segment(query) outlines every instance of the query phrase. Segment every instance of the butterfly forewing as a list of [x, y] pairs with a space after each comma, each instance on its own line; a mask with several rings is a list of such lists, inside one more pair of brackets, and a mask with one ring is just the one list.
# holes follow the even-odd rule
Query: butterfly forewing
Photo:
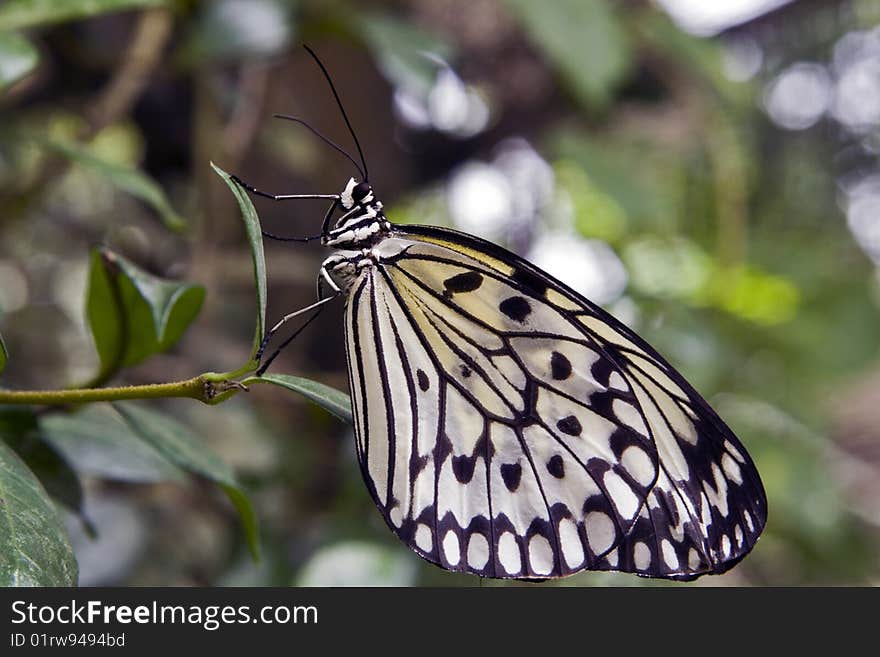
[[743, 446], [694, 389], [643, 340], [595, 305], [516, 255], [474, 237], [437, 227], [395, 228], [372, 248], [373, 261], [348, 288], [346, 337], [359, 462], [373, 498], [392, 530], [422, 557], [445, 568], [492, 577], [536, 579], [563, 576], [583, 569], [624, 571], [657, 577], [688, 578], [729, 569], [752, 548], [766, 521], [766, 501], [760, 479]]

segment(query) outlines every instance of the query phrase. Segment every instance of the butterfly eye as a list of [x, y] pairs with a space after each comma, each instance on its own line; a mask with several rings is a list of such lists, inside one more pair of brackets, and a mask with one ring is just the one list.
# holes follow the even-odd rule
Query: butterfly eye
[[355, 201], [358, 202], [362, 200], [370, 194], [371, 188], [369, 184], [365, 182], [360, 182], [353, 188], [352, 192], [352, 196]]

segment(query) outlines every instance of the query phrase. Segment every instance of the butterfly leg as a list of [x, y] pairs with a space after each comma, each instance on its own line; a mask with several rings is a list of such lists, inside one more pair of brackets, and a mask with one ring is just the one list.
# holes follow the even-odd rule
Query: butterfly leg
[[276, 201], [300, 199], [330, 199], [337, 200], [341, 197], [337, 194], [286, 194], [280, 195], [268, 193], [258, 189], [241, 180], [237, 175], [230, 175], [230, 178], [237, 184], [249, 192], [256, 195]]
[[[261, 364], [256, 373], [259, 377], [264, 373], [271, 363], [290, 342], [296, 337], [313, 321], [317, 318], [325, 304], [333, 300], [340, 294], [341, 290], [329, 275], [326, 267], [322, 265], [317, 283], [318, 301], [308, 306], [288, 314], [268, 330], [256, 354], [256, 358], [258, 362], [262, 360], [262, 356], [269, 341], [276, 332], [288, 321], [312, 310], [316, 311], [295, 331]], [[324, 290], [322, 285], [326, 282], [333, 293], [329, 296], [323, 296]]]
[[254, 187], [243, 181], [235, 175], [230, 175], [230, 178], [238, 185], [250, 193], [277, 201], [294, 199], [317, 198], [331, 198], [333, 201], [325, 216], [324, 223], [321, 235], [302, 237], [284, 237], [261, 229], [262, 236], [278, 241], [288, 241], [305, 243], [315, 240], [320, 239], [326, 231], [331, 221], [332, 216], [339, 203], [339, 195], [277, 195], [261, 191]]

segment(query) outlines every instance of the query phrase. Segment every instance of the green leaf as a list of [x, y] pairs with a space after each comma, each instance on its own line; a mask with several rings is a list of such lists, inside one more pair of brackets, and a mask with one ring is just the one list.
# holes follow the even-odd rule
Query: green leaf
[[266, 269], [261, 226], [255, 209], [246, 191], [232, 179], [230, 175], [212, 163], [212, 168], [220, 175], [232, 192], [240, 207], [252, 256], [255, 286], [257, 295], [257, 311], [256, 326], [251, 356], [253, 360], [265, 335], [265, 321], [267, 301], [267, 292]]
[[78, 476], [63, 456], [49, 443], [44, 440], [40, 432], [36, 416], [30, 408], [22, 407], [1, 407], [0, 412], [0, 438], [15, 451], [36, 476], [50, 496], [63, 504], [72, 511], [81, 515], [83, 511], [83, 490]]
[[101, 371], [98, 378], [103, 380], [122, 366], [131, 366], [154, 354], [168, 350], [178, 341], [186, 329], [198, 315], [205, 297], [204, 287], [190, 283], [165, 280], [147, 273], [123, 257], [106, 249], [96, 249], [93, 254], [86, 308], [87, 317], [101, 362]]
[[352, 408], [349, 396], [343, 392], [321, 383], [307, 379], [290, 375], [278, 374], [266, 374], [259, 377], [249, 377], [241, 382], [246, 385], [254, 383], [270, 383], [300, 393], [337, 417], [349, 424], [353, 424]]
[[161, 187], [149, 177], [135, 168], [107, 160], [95, 154], [81, 145], [72, 142], [55, 139], [41, 139], [37, 141], [43, 146], [52, 149], [76, 163], [88, 168], [102, 176], [110, 183], [119, 189], [126, 192], [150, 205], [160, 216], [165, 226], [170, 230], [181, 233], [188, 226], [183, 218], [175, 212]]
[[5, 368], [8, 361], [8, 351], [2, 336], [0, 333], [0, 373], [2, 373]]
[[528, 0], [504, 0], [506, 4], [538, 47], [543, 51], [569, 85], [576, 96], [588, 107], [601, 109], [608, 105], [616, 86], [628, 73], [632, 64], [633, 56], [626, 31], [608, 0], [558, 0], [549, 3], [535, 2]]
[[77, 583], [78, 571], [71, 544], [59, 515], [48, 495], [38, 480], [21, 459], [5, 442], [0, 441], [0, 586], [73, 586]]
[[33, 27], [66, 21], [80, 19], [121, 10], [144, 7], [158, 6], [166, 4], [168, 0], [7, 0], [0, 8], [0, 30], [9, 30]]
[[0, 92], [4, 89], [25, 76], [35, 68], [39, 59], [38, 50], [21, 34], [0, 32]]
[[228, 466], [205, 447], [197, 436], [186, 427], [167, 415], [149, 411], [137, 405], [126, 403], [118, 403], [113, 405], [137, 436], [154, 448], [167, 459], [186, 470], [217, 483], [224, 491], [238, 512], [249, 548], [254, 558], [259, 560], [259, 533], [255, 514], [248, 498]]
[[104, 380], [121, 366], [125, 348], [125, 326], [118, 291], [104, 262], [100, 249], [92, 249], [91, 262], [86, 299], [86, 318], [92, 333], [100, 364], [98, 379]]
[[[122, 302], [127, 311], [129, 319], [129, 333], [132, 337], [125, 360], [128, 366], [153, 353], [167, 350], [178, 341], [186, 329], [198, 315], [205, 297], [205, 290], [203, 286], [189, 283], [162, 279], [149, 274], [118, 254], [112, 254], [112, 259], [122, 275], [119, 280]], [[149, 340], [155, 340], [148, 353], [142, 355], [139, 351], [149, 344]]]
[[107, 479], [132, 482], [183, 481], [184, 475], [180, 468], [149, 444], [133, 433], [129, 425], [107, 404], [92, 404], [73, 414], [50, 414], [42, 416], [39, 420], [40, 431], [46, 441], [53, 445], [79, 472]]

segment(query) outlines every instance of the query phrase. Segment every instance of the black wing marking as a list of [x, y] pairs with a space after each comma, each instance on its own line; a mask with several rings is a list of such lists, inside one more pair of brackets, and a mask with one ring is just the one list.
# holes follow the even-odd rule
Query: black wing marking
[[595, 305], [520, 258], [482, 240], [443, 229], [408, 226], [394, 255], [377, 264], [351, 291], [346, 329], [360, 463], [375, 501], [394, 532], [424, 558], [443, 567], [493, 577], [547, 578], [587, 569], [615, 569], [652, 576], [686, 579], [728, 569], [752, 548], [766, 521], [766, 498], [754, 465], [738, 440], [696, 391], [643, 340]]

